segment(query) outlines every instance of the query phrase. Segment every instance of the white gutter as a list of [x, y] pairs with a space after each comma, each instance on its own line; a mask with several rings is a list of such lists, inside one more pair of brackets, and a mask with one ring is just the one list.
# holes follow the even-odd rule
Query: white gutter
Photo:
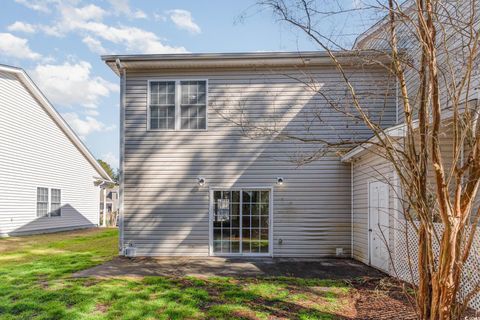
[[[121, 60], [123, 69], [187, 69], [200, 68], [204, 69], [209, 68], [241, 68], [264, 67], [295, 67], [318, 66], [334, 66], [334, 62], [326, 52], [320, 51], [315, 51], [311, 52], [278, 52], [256, 53], [207, 53], [173, 54], [151, 54], [129, 55], [106, 55], [101, 57], [104, 62], [118, 75], [120, 76], [118, 67], [116, 61]], [[336, 58], [341, 64], [348, 65], [357, 65], [360, 63], [365, 67], [370, 65], [376, 67], [380, 66], [379, 62], [388, 63], [391, 59], [388, 54], [365, 50], [359, 51], [360, 50], [345, 51], [334, 52]]]

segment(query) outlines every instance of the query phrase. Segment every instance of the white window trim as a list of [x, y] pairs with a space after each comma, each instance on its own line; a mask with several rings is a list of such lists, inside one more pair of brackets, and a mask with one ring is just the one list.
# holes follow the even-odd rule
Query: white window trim
[[[50, 210], [48, 214], [49, 217], [53, 218], [57, 218], [62, 216], [62, 189], [58, 188], [50, 188], [49, 197], [49, 206]], [[52, 190], [55, 190], [53, 189], [61, 191], [60, 192], [60, 200], [59, 207], [58, 209], [60, 214], [57, 216], [51, 216], [52, 208]]]
[[[208, 127], [209, 91], [209, 84], [208, 79], [202, 78], [184, 78], [178, 79], [164, 78], [154, 78], [147, 81], [147, 104], [146, 113], [147, 123], [146, 125], [147, 131], [164, 131], [168, 132], [179, 131], [201, 132], [208, 131]], [[206, 109], [206, 120], [205, 129], [181, 129], [181, 81], [205, 81], [206, 91], [205, 103]], [[153, 82], [175, 82], [175, 122], [174, 129], [152, 129], [150, 126], [150, 97], [151, 83]]]
[[[274, 186], [257, 186], [235, 187], [231, 187], [213, 186], [209, 188], [209, 252], [209, 256], [225, 256], [242, 257], [240, 256], [249, 257], [260, 257], [264, 256], [274, 257], [273, 248], [273, 241], [274, 205], [273, 200]], [[243, 252], [235, 253], [224, 253], [214, 252], [213, 247], [213, 227], [214, 205], [214, 191], [241, 191], [243, 190], [268, 190], [270, 195], [269, 196], [269, 244], [268, 253], [241, 253]], [[242, 206], [242, 197], [240, 197], [240, 206]], [[240, 224], [240, 230], [241, 228], [241, 222]]]
[[[43, 186], [36, 186], [35, 190], [36, 200], [35, 205], [36, 203], [35, 209], [35, 217], [38, 218], [49, 217], [50, 199], [50, 188]], [[39, 216], [38, 213], [38, 190], [41, 189], [47, 189], [47, 214], [45, 215]]]
[[[36, 186], [35, 189], [36, 200], [35, 201], [35, 218], [58, 218], [62, 217], [62, 210], [60, 210], [60, 215], [58, 216], [51, 216], [50, 214], [52, 210], [51, 209], [52, 189], [55, 189], [60, 190], [61, 195], [60, 202], [60, 208], [62, 207], [63, 203], [62, 189], [58, 187], [42, 186]], [[44, 188], [48, 190], [47, 205], [47, 214], [43, 216], [38, 216], [38, 199], [37, 201], [38, 193], [38, 188]]]

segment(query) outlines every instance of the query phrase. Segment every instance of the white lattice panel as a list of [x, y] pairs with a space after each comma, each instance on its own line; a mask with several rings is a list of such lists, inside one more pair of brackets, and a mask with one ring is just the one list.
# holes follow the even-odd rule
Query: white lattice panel
[[[418, 281], [418, 270], [417, 266], [418, 248], [418, 238], [415, 232], [414, 227], [404, 220], [399, 220], [397, 223], [394, 233], [394, 242], [393, 267], [390, 271], [391, 275], [405, 281], [416, 284]], [[460, 297], [472, 291], [476, 286], [480, 285], [480, 232], [476, 232], [470, 255], [465, 265], [462, 280]], [[470, 305], [473, 309], [480, 310], [480, 293], [470, 301]], [[435, 224], [435, 229], [440, 239], [443, 230], [443, 224]], [[433, 244], [438, 255], [439, 249], [439, 243], [435, 240]]]

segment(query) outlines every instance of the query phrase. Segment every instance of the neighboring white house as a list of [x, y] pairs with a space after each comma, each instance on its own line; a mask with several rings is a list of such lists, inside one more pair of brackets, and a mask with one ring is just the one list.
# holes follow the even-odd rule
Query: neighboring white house
[[97, 226], [99, 222], [100, 193], [98, 183], [102, 181], [111, 181], [108, 175], [81, 141], [22, 69], [0, 64], [0, 236], [42, 233]]

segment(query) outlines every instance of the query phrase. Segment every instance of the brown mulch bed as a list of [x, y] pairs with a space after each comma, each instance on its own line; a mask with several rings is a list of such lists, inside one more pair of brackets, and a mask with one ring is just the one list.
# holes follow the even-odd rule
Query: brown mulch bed
[[[403, 320], [418, 319], [415, 310], [415, 303], [413, 294], [407, 294], [407, 292], [413, 292], [412, 286], [406, 283], [390, 277], [378, 278], [371, 278], [363, 277], [350, 282], [353, 288], [352, 293], [352, 304], [347, 317], [341, 317], [341, 319], [375, 319], [384, 320], [388, 319]], [[480, 314], [474, 310], [468, 308], [460, 319], [478, 319]]]
[[412, 301], [410, 301], [403, 287], [404, 283], [387, 277], [385, 278], [364, 278], [352, 281], [352, 285], [355, 289], [352, 293], [352, 302], [354, 305], [354, 314], [349, 315], [351, 319], [399, 319], [417, 319]]

